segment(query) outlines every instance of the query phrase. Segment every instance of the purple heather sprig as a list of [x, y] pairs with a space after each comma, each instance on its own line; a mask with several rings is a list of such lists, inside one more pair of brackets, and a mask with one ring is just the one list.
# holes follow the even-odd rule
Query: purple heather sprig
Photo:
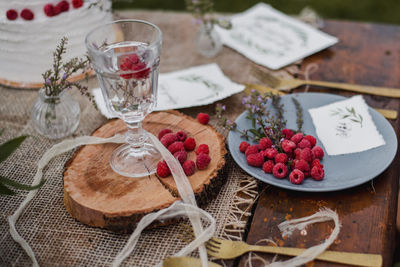
[[[220, 104], [217, 104], [216, 109], [216, 114], [219, 125], [230, 131], [237, 131], [247, 140], [251, 139], [255, 142], [257, 142], [262, 138], [268, 136], [275, 143], [279, 143], [282, 137], [282, 129], [285, 129], [286, 122], [283, 117], [283, 104], [280, 104], [280, 96], [270, 93], [260, 94], [257, 90], [252, 90], [250, 95], [242, 97], [242, 104], [245, 108], [247, 112], [246, 119], [251, 121], [251, 129], [238, 129], [236, 123], [229, 121], [223, 114], [226, 108]], [[276, 111], [272, 113], [270, 106]]]
[[58, 96], [62, 91], [70, 89], [74, 87], [80, 91], [82, 95], [86, 96], [93, 104], [96, 108], [96, 105], [94, 99], [92, 95], [89, 91], [87, 86], [84, 86], [77, 82], [70, 81], [69, 78], [74, 74], [80, 71], [84, 72], [86, 80], [87, 82], [88, 76], [87, 74], [90, 68], [90, 61], [88, 57], [84, 58], [79, 58], [75, 57], [65, 63], [62, 62], [63, 56], [66, 52], [67, 38], [63, 37], [60, 42], [53, 54], [53, 68], [48, 70], [42, 75], [44, 79], [44, 88], [46, 96]]

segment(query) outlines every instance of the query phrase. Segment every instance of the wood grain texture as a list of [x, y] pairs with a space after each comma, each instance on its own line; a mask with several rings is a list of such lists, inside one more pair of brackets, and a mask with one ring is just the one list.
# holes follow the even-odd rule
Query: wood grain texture
[[[318, 244], [330, 235], [333, 226], [333, 222], [313, 225], [307, 228], [307, 235], [302, 235], [298, 232], [289, 238], [285, 239], [281, 237], [277, 225], [285, 220], [307, 216], [316, 212], [322, 207], [328, 207], [338, 212], [342, 227], [338, 238], [329, 249], [339, 251], [369, 253], [377, 253], [383, 256], [383, 266], [392, 266], [395, 237], [395, 226], [400, 168], [399, 151], [388, 169], [372, 181], [348, 190], [326, 193], [306, 193], [290, 191], [264, 185], [252, 220], [247, 239], [248, 243], [253, 244], [264, 238], [272, 238], [279, 246], [308, 247]], [[302, 71], [311, 63], [317, 63], [319, 68], [316, 72], [311, 75], [310, 79], [400, 88], [400, 27], [396, 26], [370, 24], [336, 21], [326, 21], [326, 26], [323, 30], [328, 33], [337, 36], [340, 42], [336, 45], [315, 55], [308, 57], [302, 64]], [[378, 108], [388, 108], [399, 110], [400, 100], [384, 97], [364, 95], [366, 102], [371, 106]], [[342, 266], [319, 261], [315, 261], [309, 266]], [[395, 121], [390, 121], [399, 139], [399, 118]], [[329, 92], [346, 96], [355, 95], [351, 93], [329, 90]], [[239, 265], [244, 267], [246, 259], [245, 255], [241, 260]], [[310, 91], [328, 92], [315, 88], [310, 88]], [[261, 266], [260, 262], [254, 262], [253, 266]], [[263, 256], [271, 261], [271, 255]], [[304, 91], [304, 87], [296, 90], [298, 92]]]
[[[179, 199], [179, 195], [172, 177], [159, 178], [155, 175], [138, 179], [132, 179], [118, 175], [112, 170], [109, 164], [109, 158], [118, 144], [103, 144], [101, 145], [87, 145], [78, 150], [73, 157], [67, 164], [64, 174], [64, 204], [72, 217], [88, 225], [109, 229], [118, 232], [131, 232], [135, 227], [137, 222], [146, 214], [168, 207], [175, 201]], [[143, 124], [143, 128], [156, 135], [162, 128], [170, 128], [174, 133], [182, 129], [190, 136], [194, 137], [199, 144], [204, 143], [210, 146], [210, 155], [212, 159], [209, 166], [203, 170], [196, 170], [195, 174], [188, 177], [199, 203], [206, 204], [218, 193], [226, 177], [222, 172], [225, 164], [225, 157], [226, 151], [223, 137], [210, 126], [203, 125], [191, 118], [180, 113], [172, 111], [154, 113], [147, 116]], [[100, 137], [109, 137], [126, 130], [125, 124], [120, 120], [112, 120], [95, 131], [92, 135]], [[195, 160], [195, 152], [190, 152], [189, 157]]]

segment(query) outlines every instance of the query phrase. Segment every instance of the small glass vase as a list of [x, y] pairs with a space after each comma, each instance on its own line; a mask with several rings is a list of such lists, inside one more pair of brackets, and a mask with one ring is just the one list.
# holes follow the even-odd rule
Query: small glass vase
[[222, 48], [222, 43], [221, 39], [219, 35], [215, 30], [214, 28], [214, 24], [210, 23], [201, 23], [199, 26], [197, 34], [195, 41], [196, 48], [199, 53], [204, 56], [209, 58], [213, 57], [219, 53]]
[[31, 117], [35, 130], [42, 135], [51, 139], [59, 139], [71, 135], [78, 127], [80, 119], [80, 110], [79, 103], [74, 100], [70, 95], [63, 91], [57, 96], [47, 96], [44, 89], [39, 89], [39, 96], [33, 106], [31, 113]]

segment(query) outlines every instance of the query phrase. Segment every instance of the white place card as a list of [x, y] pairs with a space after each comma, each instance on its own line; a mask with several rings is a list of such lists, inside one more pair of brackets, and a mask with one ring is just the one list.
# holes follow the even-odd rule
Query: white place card
[[231, 30], [227, 30], [217, 27], [217, 31], [221, 34], [222, 42], [245, 56], [251, 60], [259, 64], [274, 70], [279, 69], [294, 62], [326, 48], [338, 42], [337, 38], [320, 31], [305, 23], [284, 14], [264, 3], [260, 3], [242, 13], [232, 16], [231, 21], [233, 26]]
[[313, 109], [309, 109], [316, 131], [318, 137], [322, 143], [328, 155], [337, 155], [360, 152], [384, 145], [385, 141], [377, 129], [369, 113], [367, 105], [361, 95], [357, 95], [348, 99]]
[[[210, 104], [240, 92], [244, 90], [244, 86], [233, 82], [227, 77], [224, 74], [216, 63], [193, 67], [186, 69], [159, 75], [157, 103], [155, 110], [160, 110], [177, 109], [205, 105]], [[111, 118], [115, 117], [106, 108], [100, 87], [92, 90], [96, 102], [100, 110], [107, 118]]]

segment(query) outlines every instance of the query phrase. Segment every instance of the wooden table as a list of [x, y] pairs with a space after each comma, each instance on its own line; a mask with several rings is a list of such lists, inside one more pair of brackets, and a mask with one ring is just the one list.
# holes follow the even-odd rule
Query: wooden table
[[[318, 224], [308, 228], [306, 237], [295, 233], [290, 239], [282, 240], [277, 225], [285, 219], [303, 217], [315, 213], [322, 207], [328, 207], [338, 212], [342, 227], [338, 238], [329, 249], [340, 251], [382, 254], [384, 266], [392, 266], [395, 242], [396, 217], [400, 170], [399, 152], [387, 170], [370, 182], [344, 191], [325, 193], [303, 193], [286, 190], [260, 183], [260, 196], [253, 210], [253, 217], [249, 220], [246, 242], [253, 244], [262, 239], [271, 237], [281, 246], [308, 247], [317, 244], [331, 233], [334, 224]], [[332, 47], [307, 58], [302, 62], [300, 67], [303, 72], [310, 63], [318, 63], [318, 70], [311, 75], [311, 79], [400, 88], [400, 26], [327, 20], [322, 30], [339, 38], [340, 42]], [[226, 46], [216, 58], [208, 59], [199, 56], [190, 45], [195, 35], [193, 27], [187, 24], [188, 20], [187, 14], [173, 15], [173, 13], [136, 12], [132, 13], [122, 13], [122, 17], [128, 15], [149, 20], [161, 25], [162, 31], [174, 26], [176, 35], [171, 38], [164, 36], [161, 72], [212, 62], [216, 62], [233, 81], [243, 83], [256, 81], [251, 75], [250, 68], [255, 64]], [[400, 99], [365, 95], [366, 102], [373, 107], [399, 110]], [[244, 110], [240, 104], [242, 95], [238, 94], [223, 101], [230, 111], [232, 120]], [[195, 117], [200, 112], [214, 113], [215, 105], [181, 110], [187, 114]], [[230, 266], [245, 266], [246, 255], [239, 260], [229, 262]], [[328, 92], [350, 97], [355, 94], [332, 90]], [[399, 119], [391, 122], [399, 138]], [[337, 265], [316, 261], [314, 266], [335, 266]], [[254, 262], [253, 266], [261, 266], [261, 262]], [[296, 92], [304, 91], [304, 88], [298, 88]], [[309, 91], [319, 91], [315, 87]]]
[[[340, 251], [382, 254], [384, 266], [392, 266], [395, 241], [395, 225], [397, 205], [397, 195], [399, 184], [400, 161], [399, 152], [389, 168], [371, 182], [343, 191], [327, 193], [304, 193], [286, 190], [262, 184], [260, 197], [256, 205], [246, 241], [252, 245], [261, 239], [271, 237], [281, 246], [307, 247], [318, 244], [319, 240], [324, 240], [329, 234], [334, 224], [322, 224], [309, 227], [306, 236], [297, 234], [286, 240], [281, 238], [277, 225], [286, 218], [296, 218], [310, 215], [318, 211], [320, 207], [328, 207], [338, 212], [342, 225], [338, 238], [329, 249]], [[302, 70], [310, 63], [318, 63], [319, 69], [312, 75], [312, 79], [383, 86], [400, 88], [400, 27], [395, 26], [336, 21], [328, 20], [323, 31], [336, 36], [341, 40], [338, 44], [329, 49], [308, 58], [302, 63]], [[368, 104], [375, 107], [399, 110], [400, 100], [374, 96], [364, 96]], [[391, 123], [399, 138], [399, 119]], [[316, 261], [314, 266], [336, 266], [334, 265]], [[334, 91], [329, 92], [349, 96], [353, 94]], [[246, 255], [240, 261], [239, 266], [244, 266]]]

